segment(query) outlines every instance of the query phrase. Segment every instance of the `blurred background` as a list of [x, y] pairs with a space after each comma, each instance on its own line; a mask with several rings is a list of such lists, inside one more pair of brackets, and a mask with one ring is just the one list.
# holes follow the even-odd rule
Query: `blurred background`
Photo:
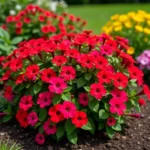
[[[87, 29], [92, 30], [97, 34], [101, 32], [100, 31], [101, 27], [105, 25], [105, 23], [109, 20], [112, 15], [117, 14], [126, 13], [130, 11], [143, 10], [150, 12], [150, 0], [64, 0], [37, 0], [0, 0], [0, 23], [2, 23], [5, 17], [9, 15], [9, 14], [14, 15], [20, 10], [24, 8], [27, 4], [37, 4], [57, 12], [66, 10], [65, 11], [80, 17], [86, 20], [87, 20], [88, 24], [87, 25]], [[57, 6], [57, 11], [56, 9]]]

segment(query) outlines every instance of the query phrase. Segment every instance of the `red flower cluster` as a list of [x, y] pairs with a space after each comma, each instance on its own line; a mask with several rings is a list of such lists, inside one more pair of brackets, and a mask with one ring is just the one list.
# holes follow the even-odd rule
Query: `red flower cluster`
[[70, 32], [75, 33], [82, 30], [86, 23], [87, 22], [78, 17], [76, 17], [70, 14], [64, 13], [60, 15], [58, 15], [51, 11], [49, 11], [39, 7], [40, 6], [29, 4], [25, 9], [21, 11], [15, 16], [8, 16], [6, 19], [6, 30], [9, 30], [10, 34], [13, 36], [17, 34], [18, 35], [22, 35], [29, 39], [30, 38], [32, 33], [32, 37], [36, 37], [52, 35], [56, 33], [68, 33]]
[[[33, 126], [38, 127], [40, 131], [36, 136], [36, 140], [39, 144], [43, 144], [45, 141], [45, 136], [56, 134], [58, 139], [60, 139], [59, 135], [64, 136], [58, 132], [65, 130], [68, 135], [73, 133], [76, 128], [82, 128], [88, 130], [95, 130], [90, 127], [95, 125], [95, 120], [114, 130], [114, 126], [119, 124], [119, 120], [124, 118], [124, 116], [133, 116], [130, 114], [132, 107], [139, 107], [145, 105], [145, 101], [139, 98], [139, 96], [144, 93], [150, 98], [150, 90], [145, 84], [143, 90], [139, 94], [130, 88], [132, 86], [143, 86], [143, 73], [138, 68], [134, 66], [134, 61], [131, 56], [127, 55], [123, 50], [122, 44], [127, 47], [126, 43], [115, 40], [111, 37], [106, 35], [101, 35], [99, 36], [93, 35], [88, 31], [84, 31], [83, 33], [77, 34], [70, 33], [57, 35], [53, 36], [49, 39], [33, 39], [27, 42], [25, 41], [19, 44], [19, 47], [11, 54], [1, 60], [1, 64], [5, 72], [1, 79], [5, 84], [6, 88], [5, 89], [4, 96], [9, 102], [11, 99], [11, 104], [15, 103], [16, 109], [16, 118], [22, 127]], [[38, 8], [34, 8], [27, 7], [25, 13], [31, 12], [35, 15]], [[44, 22], [43, 17], [39, 17], [40, 21]], [[26, 23], [31, 21], [26, 18]], [[21, 13], [23, 17], [25, 15]], [[70, 141], [69, 136], [67, 136]]]

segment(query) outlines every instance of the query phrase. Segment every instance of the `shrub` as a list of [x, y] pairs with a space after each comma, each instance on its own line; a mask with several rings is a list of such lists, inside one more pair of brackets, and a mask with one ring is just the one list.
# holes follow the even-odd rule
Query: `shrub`
[[[20, 43], [18, 49], [14, 50], [12, 54], [7, 57], [1, 63], [5, 71], [4, 75], [1, 79], [5, 84], [4, 96], [8, 104], [3, 111], [2, 115], [4, 115], [2, 122], [8, 122], [14, 114], [21, 127], [26, 128], [30, 126], [39, 131], [35, 139], [38, 144], [44, 144], [46, 136], [50, 136], [55, 139], [60, 140], [65, 134], [69, 141], [75, 144], [77, 141], [77, 134], [81, 129], [86, 130], [94, 134], [96, 129], [105, 129], [109, 137], [112, 137], [115, 132], [120, 130], [126, 116], [139, 117], [140, 107], [145, 101], [140, 99], [140, 95], [146, 93], [150, 100], [149, 88], [145, 85], [143, 87], [143, 73], [134, 65], [134, 59], [123, 51], [126, 47], [126, 42], [121, 37], [116, 40], [112, 39], [110, 36], [103, 34], [99, 36], [93, 35], [88, 31], [84, 31], [83, 33], [77, 34], [62, 34], [56, 35], [47, 40], [42, 38], [38, 39], [33, 39], [27, 42]], [[130, 110], [134, 108], [138, 113], [133, 115]], [[143, 90], [138, 93], [136, 86], [140, 86]]]
[[42, 36], [46, 37], [51, 36], [55, 34], [62, 33], [71, 33], [69, 32], [76, 33], [80, 31], [81, 31], [86, 23], [85, 21], [78, 17], [76, 17], [70, 14], [64, 13], [62, 15], [58, 15], [53, 12], [46, 10], [36, 5], [31, 5], [30, 3], [25, 9], [21, 11], [15, 16], [8, 16], [6, 19], [6, 23], [5, 27], [9, 32], [11, 36], [12, 37], [21, 36], [25, 39], [27, 40], [33, 38], [38, 38]]
[[[127, 53], [133, 55], [131, 54], [135, 54], [135, 56], [137, 56], [145, 49], [146, 49], [150, 48], [150, 14], [144, 11], [140, 10], [136, 12], [130, 12], [126, 14], [116, 14], [112, 16], [110, 21], [102, 28], [102, 31], [106, 33], [114, 36], [119, 35], [128, 39], [129, 41], [129, 45], [131, 46], [129, 50], [127, 50]], [[134, 49], [136, 50], [134, 53]]]

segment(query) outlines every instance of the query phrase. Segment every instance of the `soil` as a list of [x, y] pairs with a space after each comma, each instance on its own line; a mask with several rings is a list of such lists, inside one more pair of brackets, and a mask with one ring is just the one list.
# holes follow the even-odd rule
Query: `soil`
[[23, 150], [150, 150], [150, 100], [142, 110], [142, 117], [139, 119], [131, 118], [127, 119], [127, 121], [124, 127], [124, 131], [121, 133], [116, 133], [116, 135], [112, 138], [114, 139], [109, 139], [105, 133], [101, 131], [97, 132], [96, 133], [95, 135], [91, 135], [90, 133], [83, 131], [79, 134], [79, 137], [78, 144], [74, 145], [71, 144], [65, 139], [57, 143], [56, 141], [51, 140], [47, 141], [44, 146], [39, 146], [34, 142], [35, 132], [31, 129], [24, 129], [19, 127], [18, 123], [14, 122], [7, 124], [0, 125], [0, 138], [2, 134], [3, 135], [6, 135], [10, 137], [10, 139], [14, 140], [21, 144], [23, 146]]

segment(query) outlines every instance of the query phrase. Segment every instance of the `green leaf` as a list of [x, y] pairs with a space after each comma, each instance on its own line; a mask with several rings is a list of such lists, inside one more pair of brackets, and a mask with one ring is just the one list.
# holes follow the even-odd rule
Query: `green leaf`
[[65, 129], [63, 125], [61, 123], [57, 128], [56, 136], [58, 141], [61, 137], [63, 137], [63, 136], [65, 133]]
[[121, 131], [122, 129], [120, 124], [115, 124], [117, 125], [112, 126], [113, 129], [117, 131]]
[[90, 91], [90, 87], [88, 86], [84, 86], [85, 91], [89, 92]]
[[61, 99], [61, 95], [60, 95], [57, 94], [53, 96], [52, 101], [54, 105], [60, 103]]
[[99, 118], [102, 119], [107, 119], [109, 117], [109, 113], [107, 112], [103, 109], [102, 108], [99, 112]]
[[68, 135], [72, 133], [75, 129], [76, 128], [75, 125], [72, 124], [71, 120], [67, 120], [65, 124], [65, 129]]
[[40, 109], [39, 112], [39, 120], [43, 122], [46, 118], [47, 116], [47, 109]]
[[94, 112], [97, 112], [99, 108], [99, 101], [94, 99], [88, 102], [90, 103], [88, 105], [90, 109]]
[[64, 90], [65, 93], [70, 91], [72, 88], [73, 87], [69, 87]]
[[71, 94], [69, 93], [63, 93], [61, 97], [63, 100], [69, 100], [70, 102], [71, 98]]
[[109, 111], [109, 104], [108, 103], [104, 103], [104, 106], [107, 111]]
[[8, 105], [7, 109], [5, 109], [2, 111], [8, 114], [11, 114], [12, 110], [12, 109], [11, 105]]
[[33, 85], [33, 91], [35, 95], [40, 91], [42, 86], [39, 84], [37, 83]]
[[82, 127], [83, 130], [87, 130], [91, 132], [93, 135], [95, 131], [95, 125], [92, 119], [89, 118], [87, 124], [83, 126]]
[[3, 123], [10, 121], [12, 119], [12, 115], [7, 115], [2, 118], [2, 122], [5, 122]]
[[43, 125], [42, 124], [39, 128], [39, 133], [44, 133]]
[[87, 82], [87, 80], [83, 77], [79, 77], [81, 78], [77, 79], [77, 88], [80, 88], [84, 86]]
[[36, 93], [37, 95], [38, 91], [39, 93], [42, 87], [42, 85], [41, 85], [37, 83], [33, 85], [33, 91], [35, 95]]
[[76, 144], [78, 139], [77, 134], [75, 131], [70, 134], [68, 135], [67, 133], [67, 138], [71, 143]]
[[84, 75], [86, 76], [84, 76], [87, 81], [89, 81], [91, 79], [92, 75], [93, 74], [89, 72]]
[[18, 44], [19, 43], [24, 39], [21, 37], [22, 36], [13, 38], [11, 42], [13, 44]]
[[116, 131], [111, 128], [112, 127], [107, 126], [106, 129], [107, 134], [109, 138], [112, 138], [114, 136], [115, 132]]
[[101, 130], [105, 127], [105, 123], [103, 122], [99, 122], [98, 126], [98, 130]]

